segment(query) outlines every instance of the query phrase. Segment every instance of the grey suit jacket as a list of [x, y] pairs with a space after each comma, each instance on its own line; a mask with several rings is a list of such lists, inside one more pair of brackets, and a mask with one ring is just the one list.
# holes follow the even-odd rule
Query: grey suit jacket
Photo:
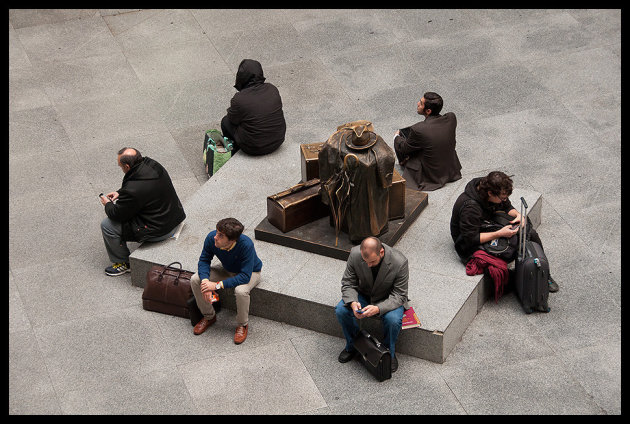
[[401, 252], [383, 243], [385, 252], [379, 272], [374, 281], [371, 270], [363, 260], [360, 253], [360, 245], [354, 246], [351, 250], [342, 280], [342, 299], [345, 304], [349, 304], [354, 301], [358, 301], [358, 292], [370, 300], [370, 304], [380, 307], [380, 316], [401, 306], [408, 308], [408, 260]]

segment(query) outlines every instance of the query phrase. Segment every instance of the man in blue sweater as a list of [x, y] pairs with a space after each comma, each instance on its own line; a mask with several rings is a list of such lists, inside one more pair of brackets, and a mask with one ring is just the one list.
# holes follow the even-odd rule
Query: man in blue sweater
[[[195, 326], [193, 331], [195, 335], [200, 335], [210, 326], [216, 322], [216, 315], [212, 302], [212, 292], [224, 288], [234, 288], [237, 310], [237, 327], [234, 337], [234, 342], [239, 345], [247, 338], [250, 300], [250, 291], [259, 284], [262, 264], [256, 253], [253, 242], [248, 236], [242, 234], [244, 227], [236, 218], [224, 218], [217, 223], [215, 231], [211, 231], [205, 239], [203, 249], [198, 262], [198, 272], [191, 277], [191, 286], [198, 306], [204, 317]], [[223, 268], [211, 267], [211, 261], [216, 256], [219, 260]]]

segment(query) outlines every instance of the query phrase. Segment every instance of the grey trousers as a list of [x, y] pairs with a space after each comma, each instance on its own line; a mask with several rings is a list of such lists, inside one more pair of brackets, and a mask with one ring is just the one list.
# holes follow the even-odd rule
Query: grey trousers
[[[235, 287], [234, 289], [236, 301], [237, 313], [236, 319], [239, 326], [246, 326], [248, 323], [250, 300], [250, 293], [258, 284], [260, 280], [260, 272], [253, 272], [249, 282]], [[199, 275], [196, 272], [191, 278], [191, 287], [200, 311], [206, 319], [210, 320], [214, 318], [216, 313], [211, 303], [205, 300], [200, 288], [201, 282]], [[218, 282], [228, 278], [237, 274], [229, 272], [222, 268], [212, 267], [209, 279], [213, 282]]]
[[[122, 241], [122, 225], [120, 222], [114, 221], [106, 217], [101, 221], [101, 229], [104, 242], [109, 258], [112, 263], [129, 263], [129, 258], [130, 252], [126, 243]], [[158, 242], [169, 238], [175, 233], [177, 226], [174, 227], [169, 233], [163, 236], [147, 239], [148, 242]]]

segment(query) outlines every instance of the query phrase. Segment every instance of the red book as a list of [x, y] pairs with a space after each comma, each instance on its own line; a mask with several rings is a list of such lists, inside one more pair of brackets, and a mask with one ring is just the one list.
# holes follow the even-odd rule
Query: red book
[[414, 328], [415, 327], [420, 327], [421, 324], [419, 319], [412, 306], [409, 309], [405, 310], [403, 317], [402, 324], [402, 329]]

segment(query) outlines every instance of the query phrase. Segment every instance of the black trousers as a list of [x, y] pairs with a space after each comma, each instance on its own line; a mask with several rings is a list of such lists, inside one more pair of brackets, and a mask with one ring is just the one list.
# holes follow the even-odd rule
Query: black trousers
[[227, 115], [222, 118], [221, 123], [221, 131], [223, 136], [233, 141], [233, 147], [232, 154], [234, 154], [240, 149], [238, 145], [238, 141], [235, 136], [236, 130], [236, 126], [230, 122]]

